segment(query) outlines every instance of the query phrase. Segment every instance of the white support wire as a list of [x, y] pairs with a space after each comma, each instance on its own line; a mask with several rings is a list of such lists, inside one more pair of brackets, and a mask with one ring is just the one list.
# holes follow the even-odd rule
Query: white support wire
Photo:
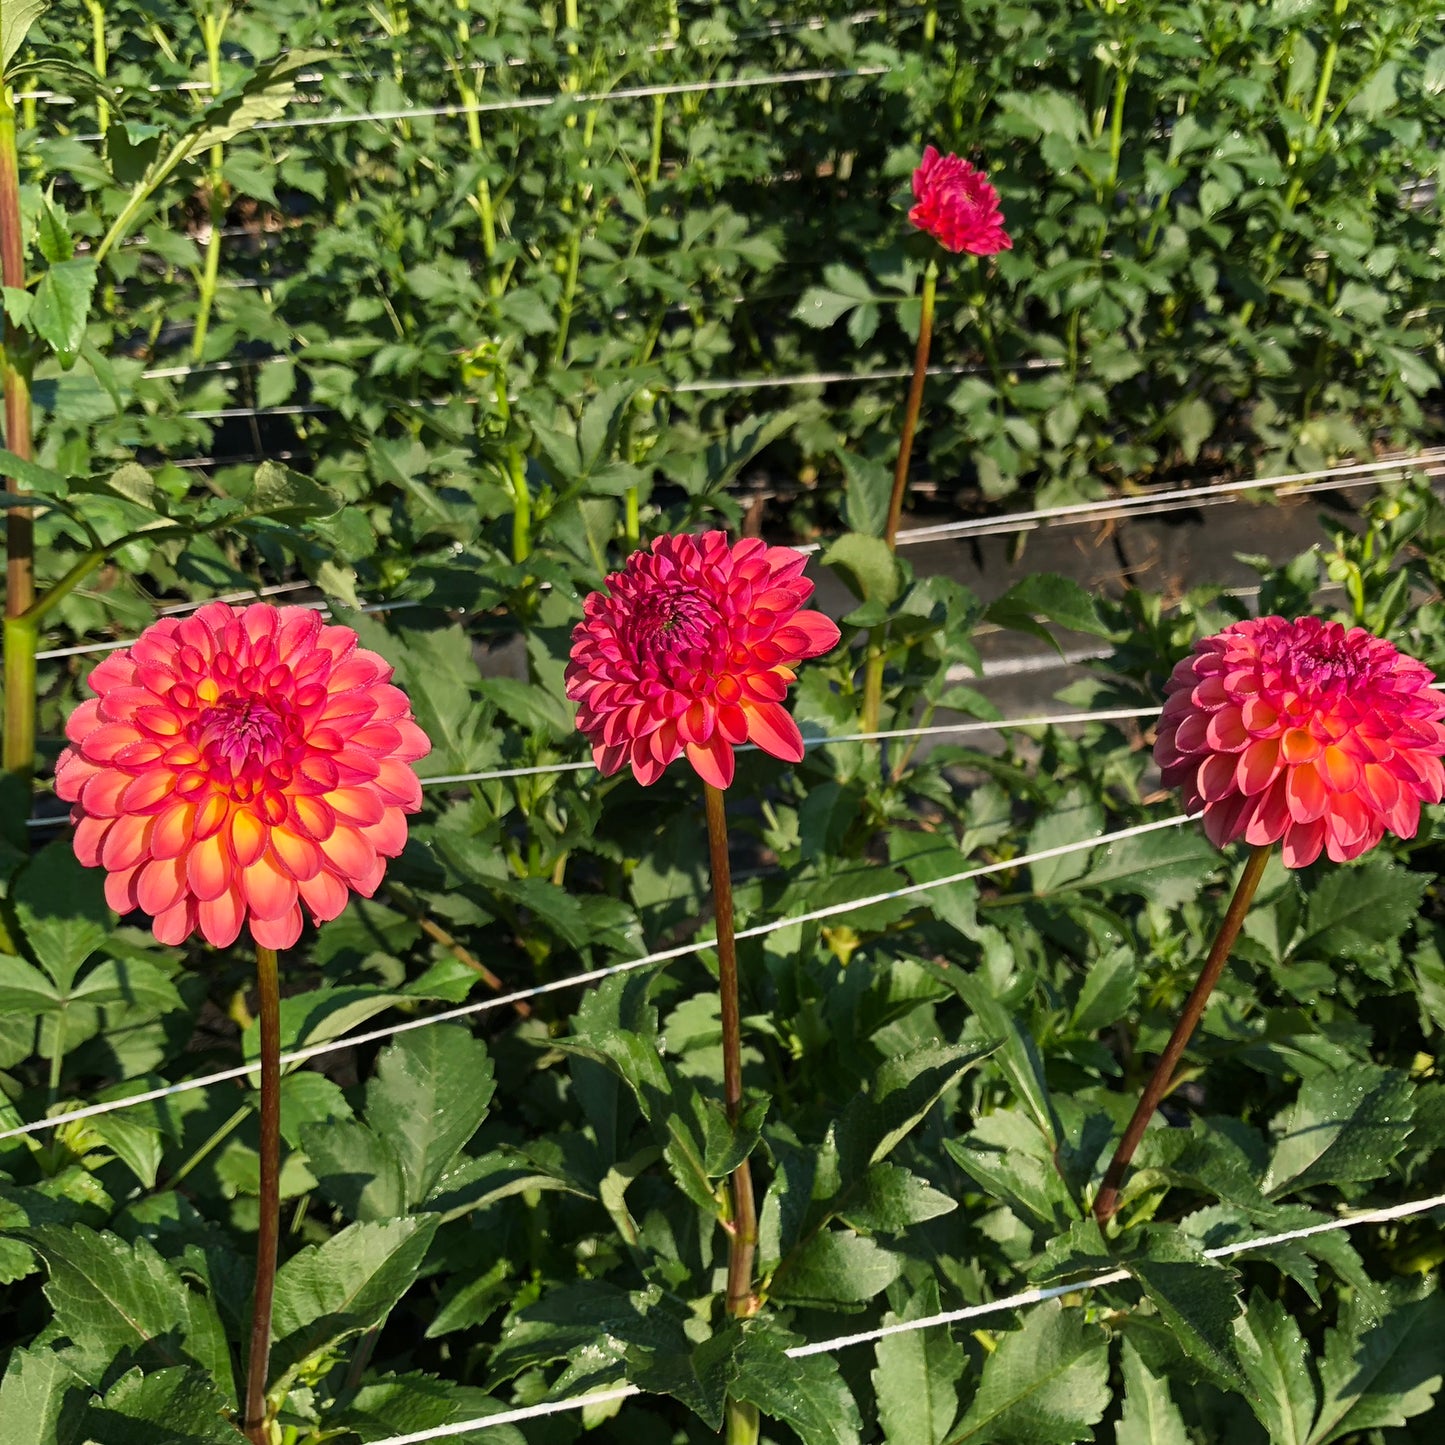
[[352, 112], [315, 117], [296, 116], [257, 123], [252, 129], [259, 131], [461, 116], [546, 108], [558, 103], [588, 104], [666, 96], [704, 93], [858, 78], [870, 78], [889, 73], [892, 67], [879, 65], [836, 69], [817, 69], [774, 73], [758, 76], [740, 76], [708, 81], [667, 83], [599, 91], [565, 92], [467, 104], [458, 103], [384, 111]]
[[[357, 1034], [353, 1034], [283, 1053], [279, 1062], [284, 1066], [302, 1063], [347, 1048], [388, 1040], [414, 1030], [491, 1012], [514, 1004], [697, 954], [716, 947], [717, 937], [707, 937], [618, 963]], [[1179, 814], [1012, 858], [978, 866], [941, 877], [750, 926], [736, 932], [736, 940], [764, 937], [788, 928], [807, 925], [888, 902], [915, 897], [943, 887], [1031, 865], [1048, 859], [1102, 847], [1184, 824], [1190, 817]], [[256, 1061], [180, 1082], [83, 1107], [0, 1131], [0, 1142], [259, 1073], [260, 1063]]]
[[1330, 490], [1360, 482], [1377, 480], [1380, 476], [1422, 470], [1438, 475], [1445, 471], [1445, 448], [1431, 448], [1414, 455], [1227, 483], [1220, 483], [1180, 489], [1155, 489], [1130, 496], [1014, 513], [1002, 518], [983, 518], [900, 530], [896, 543], [901, 547], [940, 539], [989, 534], [992, 530], [1025, 531], [1046, 524], [1108, 520], [1149, 511], [1165, 502], [1164, 511], [1186, 506], [1206, 505], [1247, 492], [1270, 490], [1281, 496], [1295, 492]]
[[[805, 750], [845, 743], [921, 738], [927, 736], [957, 735], [978, 732], [996, 732], [1034, 727], [1070, 725], [1150, 717], [1160, 713], [1160, 705], [1142, 707], [1072, 712], [1023, 718], [976, 721], [834, 735], [805, 735], [802, 742]], [[422, 787], [431, 787], [592, 770], [596, 765], [588, 760], [497, 769], [471, 773], [422, 777]], [[734, 748], [736, 752], [759, 751], [756, 744], [743, 744]]]
[[[1061, 1285], [1029, 1289], [976, 1305], [789, 1348], [783, 1352], [792, 1360], [833, 1353], [859, 1344], [1004, 1313], [1131, 1279], [1129, 1271], [1120, 1268]], [[565, 1400], [544, 1402], [375, 1441], [372, 1445], [418, 1445], [490, 1428], [621, 1401], [645, 1393], [636, 1386], [626, 1385]], [[1257, 1237], [1202, 1251], [1206, 1259], [1222, 1259], [1323, 1234], [1414, 1217], [1445, 1206], [1445, 1194], [1373, 1210], [1362, 1211], [1301, 1228]]]

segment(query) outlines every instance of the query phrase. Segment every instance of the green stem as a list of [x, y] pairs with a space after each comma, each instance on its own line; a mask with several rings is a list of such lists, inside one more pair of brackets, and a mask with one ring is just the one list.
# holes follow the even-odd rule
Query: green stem
[[[1293, 214], [1303, 192], [1304, 180], [1298, 169], [1304, 151], [1313, 148], [1323, 119], [1340, 47], [1349, 0], [1335, 0], [1331, 35], [1322, 58], [1315, 92], [1309, 116], [1308, 138], [1298, 147], [1291, 147], [1286, 166], [1293, 174], [1283, 202], [1280, 221], [1266, 248], [1263, 287], [1267, 291], [1279, 273], [1276, 262], [1285, 238], [1284, 221]], [[1257, 308], [1257, 302], [1252, 298], [1244, 303], [1238, 315], [1238, 324], [1242, 327], [1248, 326]]]
[[1268, 861], [1272, 845], [1255, 846], [1246, 863], [1198, 981], [1185, 1002], [1178, 1022], [1156, 1065], [1101, 1183], [1094, 1205], [1094, 1214], [1101, 1226], [1107, 1224], [1117, 1210], [1120, 1185], [1158, 1105], [1169, 1092], [1181, 1057], [1199, 1022], [1207, 1002], [1224, 969]]
[[3, 764], [5, 772], [22, 780], [28, 788], [34, 767], [36, 724], [36, 659], [38, 632], [33, 623], [22, 617], [6, 617], [3, 623], [5, 707], [3, 750]]
[[[207, 182], [209, 215], [211, 229], [199, 291], [198, 308], [192, 344], [192, 358], [194, 362], [202, 361], [210, 317], [217, 289], [224, 223], [227, 207], [227, 190], [223, 177], [224, 147], [220, 144], [211, 147]], [[202, 28], [207, 57], [207, 69], [212, 97], [219, 95], [221, 90], [220, 48], [222, 36], [230, 14], [229, 4], [202, 16]]]
[[[577, 224], [570, 238], [564, 287], [560, 303], [557, 336], [553, 352], [553, 365], [562, 365], [570, 323], [574, 309], [580, 262], [580, 246], [585, 225], [583, 210], [592, 195], [592, 185], [584, 179], [578, 181], [575, 204]], [[588, 157], [593, 141], [599, 112], [596, 106], [587, 112], [583, 133], [583, 150], [580, 169], [584, 178], [588, 169]]]
[[[884, 535], [884, 539], [890, 551], [896, 550], [896, 538], [906, 493], [912, 449], [923, 398], [931, 341], [938, 272], [936, 262], [930, 260], [924, 273], [919, 324], [913, 371], [909, 388]], [[866, 663], [860, 730], [867, 732], [877, 731], [879, 724], [885, 658], [880, 634], [870, 633]]]
[[[526, 461], [521, 449], [509, 441], [504, 447], [506, 470], [513, 502], [512, 555], [514, 563], [521, 563], [531, 554], [531, 499], [526, 473]], [[511, 409], [507, 391], [505, 371], [499, 359], [495, 374], [495, 390], [504, 432], [510, 426]]]
[[[0, 84], [0, 278], [7, 289], [24, 290], [26, 283], [15, 110], [12, 88]], [[30, 370], [25, 336], [6, 315], [3, 336], [4, 439], [6, 447], [19, 458], [32, 460]], [[7, 566], [6, 617], [16, 617], [27, 611], [33, 599], [33, 515], [28, 508], [12, 508], [7, 511]], [[11, 492], [23, 491], [21, 483], [12, 476], [5, 483]]]
[[260, 1188], [256, 1270], [245, 1397], [244, 1430], [252, 1445], [268, 1445], [266, 1388], [271, 1338], [271, 1320], [279, 1241], [279, 1109], [280, 1063], [279, 975], [277, 955], [274, 949], [256, 946], [260, 1032]]
[[[718, 952], [723, 1060], [724, 1101], [729, 1123], [736, 1127], [742, 1103], [741, 1036], [737, 957], [724, 793], [706, 782], [704, 786]], [[749, 1161], [745, 1158], [730, 1177], [729, 1253], [726, 1308], [733, 1317], [747, 1317], [755, 1313], [759, 1304], [753, 1292], [753, 1268], [757, 1242], [757, 1216]]]
[[[86, 0], [92, 22], [92, 53], [93, 67], [99, 79], [104, 83], [108, 73], [108, 51], [106, 31], [106, 10], [101, 0]], [[96, 101], [98, 129], [103, 137], [108, 130], [110, 123], [110, 110], [103, 85], [97, 91]]]

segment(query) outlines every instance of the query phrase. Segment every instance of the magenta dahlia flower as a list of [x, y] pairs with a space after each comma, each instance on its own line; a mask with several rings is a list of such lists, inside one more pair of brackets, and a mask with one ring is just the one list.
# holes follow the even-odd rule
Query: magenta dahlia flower
[[1439, 803], [1445, 783], [1440, 757], [1445, 751], [1445, 699], [1431, 688], [1435, 676], [1425, 667], [1367, 631], [1307, 616], [1294, 621], [1267, 617], [1238, 623], [1199, 643], [1170, 675], [1154, 751], [1167, 787], [1180, 786], [1188, 811], [1202, 810], [1206, 833], [1220, 847], [1238, 838], [1254, 846], [1283, 840], [1283, 861], [1291, 869], [1308, 865], [1324, 850], [1336, 862], [1351, 860], [1378, 844], [1386, 829], [1405, 839], [1416, 835], [1422, 802]]
[[629, 763], [639, 783], [649, 785], [683, 752], [704, 781], [723, 789], [734, 779], [733, 747], [749, 741], [784, 761], [800, 761], [804, 749], [799, 729], [783, 705], [797, 662], [829, 651], [840, 640], [838, 626], [819, 612], [802, 610], [814, 587], [802, 574], [807, 558], [796, 550], [749, 539], [730, 546], [723, 531], [663, 537], [629, 557], [623, 570], [607, 577], [606, 591], [589, 594], [574, 634], [566, 680], [567, 696], [578, 704], [578, 726], [592, 744], [596, 766], [607, 776]]
[[948, 252], [990, 255], [1012, 248], [1012, 242], [1004, 227], [997, 193], [983, 172], [956, 154], [942, 155], [930, 144], [912, 178], [912, 189], [916, 203], [907, 216], [912, 225], [934, 237]]
[[76, 853], [82, 864], [107, 869], [106, 899], [122, 915], [138, 908], [151, 916], [158, 941], [177, 945], [198, 930], [212, 946], [230, 945], [247, 922], [256, 944], [275, 949], [294, 945], [302, 926], [302, 905], [317, 923], [337, 917], [354, 891], [370, 897], [408, 837], [405, 815], [421, 807], [420, 783], [411, 765], [431, 750], [385, 660], [357, 646], [358, 635], [306, 608], [210, 603], [186, 618], [164, 618], [97, 666], [88, 680], [95, 697], [79, 704], [67, 723], [68, 748], [57, 763], [56, 792], [73, 806]]

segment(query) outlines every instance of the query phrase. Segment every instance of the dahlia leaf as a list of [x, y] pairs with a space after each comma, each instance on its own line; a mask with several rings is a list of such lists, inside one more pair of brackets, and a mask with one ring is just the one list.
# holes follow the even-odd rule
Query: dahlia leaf
[[783, 1351], [797, 1341], [761, 1319], [753, 1319], [742, 1325], [742, 1338], [733, 1356], [736, 1373], [731, 1392], [738, 1398], [756, 1405], [766, 1417], [784, 1421], [805, 1445], [859, 1445], [860, 1425], [858, 1406], [833, 1357], [825, 1354], [791, 1359]]
[[1123, 1412], [1115, 1433], [1115, 1445], [1191, 1445], [1179, 1408], [1172, 1399], [1167, 1383], [1152, 1373], [1126, 1338], [1123, 1344], [1121, 1358], [1124, 1398]]
[[271, 1361], [271, 1380], [279, 1380], [305, 1361], [382, 1322], [417, 1277], [439, 1222], [435, 1216], [416, 1216], [379, 1223], [354, 1223], [319, 1246], [307, 1246], [284, 1263], [277, 1274], [273, 1319], [275, 1339]]
[[1426, 1284], [1423, 1295], [1410, 1299], [1401, 1288], [1382, 1295], [1354, 1292], [1343, 1301], [1339, 1326], [1326, 1331], [1325, 1352], [1319, 1369], [1323, 1403], [1306, 1445], [1320, 1445], [1380, 1428], [1398, 1427], [1429, 1409], [1442, 1384], [1441, 1336], [1445, 1333], [1445, 1297]]
[[375, 1074], [367, 1087], [366, 1121], [369, 1127], [389, 1143], [399, 1159], [407, 1185], [408, 1202], [414, 1206], [426, 1198], [443, 1171], [474, 1134], [487, 1115], [495, 1086], [493, 1066], [485, 1044], [462, 1027], [444, 1026], [406, 1034], [381, 1053]]
[[983, 1116], [973, 1130], [962, 1139], [945, 1138], [944, 1147], [967, 1176], [985, 1192], [1003, 1203], [1024, 1223], [1035, 1223], [1049, 1230], [1067, 1229], [1078, 1217], [1078, 1210], [1042, 1136], [1023, 1112], [1005, 1109]]
[[887, 606], [898, 598], [906, 584], [907, 576], [903, 566], [881, 537], [865, 536], [859, 533], [848, 533], [836, 540], [821, 557], [823, 564], [831, 568], [860, 600]]
[[245, 1437], [223, 1416], [228, 1404], [214, 1384], [200, 1369], [177, 1367], [154, 1370], [132, 1369], [120, 1377], [99, 1402], [93, 1402], [84, 1419], [85, 1437], [111, 1445], [242, 1445]]
[[1111, 637], [1112, 631], [1099, 614], [1096, 600], [1073, 580], [1054, 574], [1043, 573], [1025, 577], [989, 606], [985, 614], [986, 619], [1002, 627], [1028, 632], [1055, 647], [1063, 656], [1063, 649], [1040, 620], [1050, 621], [1070, 631], [1101, 637]]
[[69, 991], [81, 966], [110, 934], [113, 917], [104, 900], [104, 877], [98, 870], [82, 868], [67, 841], [56, 841], [37, 854], [14, 882], [12, 897], [18, 921], [30, 950], [61, 991]]
[[1326, 1071], [1306, 1077], [1295, 1103], [1277, 1119], [1278, 1140], [1264, 1184], [1265, 1192], [1272, 1197], [1318, 1185], [1369, 1181], [1382, 1176], [1410, 1137], [1415, 1091], [1404, 1073], [1359, 1062], [1344, 1072]]
[[1297, 1323], [1280, 1302], [1255, 1289], [1244, 1314], [1235, 1322], [1235, 1335], [1239, 1358], [1250, 1388], [1244, 1393], [1273, 1445], [1305, 1445], [1319, 1404], [1308, 1352]]
[[1342, 954], [1348, 956], [1369, 951], [1402, 935], [1416, 920], [1424, 894], [1431, 882], [1430, 875], [1403, 869], [1377, 857], [1358, 866], [1330, 868], [1310, 894], [1302, 934], [1287, 951], [1291, 960], [1321, 958], [1329, 961]]
[[89, 1393], [59, 1354], [45, 1348], [14, 1349], [0, 1386], [0, 1445], [52, 1445], [78, 1445], [84, 1436], [75, 1420], [71, 1396], [83, 1397]]
[[[365, 1442], [407, 1434], [420, 1434], [462, 1421], [476, 1419], [500, 1412], [505, 1407], [482, 1388], [455, 1384], [450, 1381], [419, 1372], [389, 1374], [363, 1385], [334, 1422], [335, 1426]], [[502, 1425], [451, 1438], [463, 1445], [526, 1445], [525, 1438], [516, 1426]]]
[[1144, 1235], [1144, 1254], [1122, 1261], [1159, 1312], [1182, 1349], [1216, 1381], [1233, 1390], [1244, 1386], [1235, 1345], [1233, 1322], [1241, 1310], [1235, 1274], [1228, 1267], [1207, 1259], [1195, 1244], [1176, 1230], [1149, 1228]]
[[1092, 1426], [1100, 1420], [1109, 1401], [1107, 1336], [1097, 1326], [1085, 1324], [1078, 1309], [1065, 1309], [1054, 1301], [1027, 1310], [1020, 1329], [1001, 1335], [996, 1349], [987, 1357], [974, 1399], [947, 1445], [981, 1445], [994, 1441], [1008, 1441], [1012, 1445], [1068, 1445], [1093, 1438]]
[[302, 1124], [300, 1134], [309, 1169], [316, 1177], [318, 1191], [352, 1220], [378, 1222], [405, 1214], [410, 1201], [401, 1163], [392, 1144], [359, 1121], [346, 1119]]
[[[875, 1344], [876, 1366], [872, 1373], [879, 1419], [887, 1445], [941, 1445], [957, 1416], [958, 1396], [956, 1384], [966, 1368], [966, 1354], [943, 1326], [888, 1335]], [[884, 1315], [883, 1326], [914, 1322], [940, 1312], [940, 1303], [937, 1282], [931, 1278], [909, 1296], [901, 1311]]]
[[953, 1212], [958, 1206], [952, 1197], [935, 1188], [924, 1179], [899, 1165], [884, 1162], [874, 1165], [850, 1192], [846, 1200], [837, 1212], [837, 1217], [852, 1228], [863, 1231], [901, 1234], [913, 1225]]

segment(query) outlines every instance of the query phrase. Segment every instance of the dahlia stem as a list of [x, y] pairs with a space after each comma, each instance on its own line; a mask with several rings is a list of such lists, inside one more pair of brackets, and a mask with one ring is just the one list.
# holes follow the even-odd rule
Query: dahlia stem
[[[930, 260], [924, 273], [918, 334], [913, 371], [908, 394], [884, 535], [889, 551], [896, 551], [896, 539], [906, 492], [913, 444], [922, 403], [930, 351], [938, 271], [936, 263]], [[870, 632], [865, 672], [861, 722], [862, 732], [876, 731], [879, 725], [885, 657], [881, 636]]]
[[[35, 727], [35, 629], [20, 622], [32, 603], [34, 587], [33, 522], [29, 508], [11, 506], [6, 514], [5, 695], [4, 770], [21, 778], [28, 789], [33, 766]], [[14, 98], [10, 86], [0, 84], [0, 278], [6, 288], [23, 292], [26, 284]], [[4, 393], [4, 445], [23, 461], [32, 459], [30, 378], [32, 365], [24, 333], [5, 315], [0, 378]], [[5, 484], [11, 493], [24, 491], [22, 483], [12, 475]]]
[[[704, 786], [719, 964], [725, 1108], [730, 1125], [737, 1125], [742, 1102], [741, 1040], [737, 958], [724, 794], [721, 790], [706, 782]], [[756, 1313], [758, 1303], [751, 1287], [757, 1239], [757, 1216], [749, 1161], [744, 1159], [730, 1177], [731, 1209], [726, 1307], [728, 1314], [741, 1319]], [[728, 1445], [752, 1445], [758, 1438], [758, 1415], [756, 1407], [742, 1401], [728, 1399], [726, 1436]]]
[[1107, 1224], [1117, 1210], [1120, 1185], [1155, 1110], [1171, 1089], [1175, 1070], [1224, 969], [1268, 861], [1272, 845], [1255, 846], [1246, 863], [1198, 981], [1185, 1002], [1180, 1018], [1148, 1081], [1134, 1113], [1105, 1174], [1094, 1205], [1094, 1215], [1101, 1226]]
[[280, 1035], [278, 962], [275, 950], [260, 945], [256, 946], [260, 1028], [260, 1190], [256, 1270], [243, 1428], [252, 1445], [268, 1445], [266, 1387], [271, 1339], [271, 1321], [279, 1238], [279, 1141]]

